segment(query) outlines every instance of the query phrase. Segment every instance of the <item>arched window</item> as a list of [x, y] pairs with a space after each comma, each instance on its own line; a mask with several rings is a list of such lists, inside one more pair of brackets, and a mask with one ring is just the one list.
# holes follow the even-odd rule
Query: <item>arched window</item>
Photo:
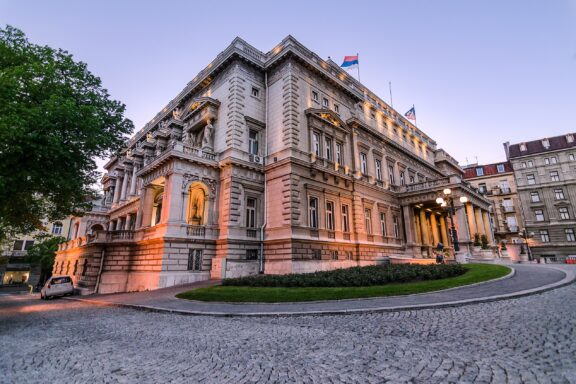
[[93, 234], [97, 231], [101, 231], [104, 230], [103, 226], [100, 224], [96, 224], [91, 227], [91, 234]]
[[54, 222], [52, 226], [52, 234], [58, 236], [62, 234], [63, 224], [60, 222]]
[[73, 227], [72, 237], [70, 238], [74, 239], [78, 237], [79, 233], [79, 223], [75, 223]]
[[162, 210], [163, 190], [162, 192], [158, 193], [154, 201], [152, 213], [152, 217], [151, 226], [154, 226], [160, 223], [161, 220]]
[[207, 215], [208, 209], [207, 202], [208, 194], [206, 186], [204, 184], [196, 182], [191, 185], [189, 191], [187, 215], [187, 223], [194, 225], [206, 225], [207, 221]]

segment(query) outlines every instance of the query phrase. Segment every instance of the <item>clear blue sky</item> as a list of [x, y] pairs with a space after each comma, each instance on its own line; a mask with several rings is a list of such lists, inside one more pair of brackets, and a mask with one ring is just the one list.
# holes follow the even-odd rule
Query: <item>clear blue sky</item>
[[127, 105], [127, 115], [139, 129], [173, 98], [206, 65], [238, 35], [262, 51], [268, 51], [289, 33], [324, 58], [331, 56], [337, 63], [345, 55], [360, 53], [361, 82], [389, 102], [388, 82], [392, 82], [394, 108], [403, 113], [415, 104], [419, 127], [462, 163], [471, 162], [490, 163], [505, 159], [502, 143], [506, 141], [517, 142], [576, 131], [576, 0], [534, 1], [530, 0], [446, 1], [441, 0], [353, 1], [148, 1], [0, 1], [0, 25], [10, 24], [23, 30], [33, 42], [66, 49], [78, 59], [87, 62], [91, 71], [101, 77], [112, 96]]

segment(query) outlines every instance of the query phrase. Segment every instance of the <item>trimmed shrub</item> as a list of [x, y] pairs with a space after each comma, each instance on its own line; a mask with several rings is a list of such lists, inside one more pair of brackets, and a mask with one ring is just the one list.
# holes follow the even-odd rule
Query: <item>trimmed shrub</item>
[[480, 234], [479, 233], [475, 233], [474, 235], [473, 246], [481, 246], [480, 238]]
[[502, 240], [500, 244], [501, 246], [501, 250], [503, 251], [507, 250], [506, 243], [503, 241]]
[[374, 266], [356, 267], [303, 274], [273, 275], [262, 275], [228, 279], [224, 279], [222, 285], [228, 286], [273, 287], [353, 287], [383, 285], [393, 283], [403, 283], [427, 280], [437, 280], [462, 275], [468, 270], [461, 264], [431, 264], [427, 265], [409, 264], [391, 264]]
[[481, 245], [482, 249], [486, 250], [490, 248], [489, 247], [488, 240], [486, 235], [481, 235]]

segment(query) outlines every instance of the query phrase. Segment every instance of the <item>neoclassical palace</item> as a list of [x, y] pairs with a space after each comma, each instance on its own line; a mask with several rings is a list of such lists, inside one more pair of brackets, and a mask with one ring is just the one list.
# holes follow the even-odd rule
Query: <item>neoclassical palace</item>
[[[484, 234], [493, 242], [488, 200], [462, 179], [462, 168], [432, 139], [330, 60], [324, 60], [290, 36], [265, 54], [238, 37], [147, 124], [128, 141], [124, 150], [105, 164], [107, 173], [102, 180], [104, 196], [98, 209], [74, 221], [71, 239], [60, 246], [53, 273], [73, 275], [76, 285], [92, 292], [114, 292], [152, 289], [213, 278], [234, 277], [261, 273], [278, 274], [323, 270], [378, 263], [386, 259], [392, 262], [431, 262], [433, 247], [441, 241], [455, 258], [475, 256], [470, 241], [475, 233]], [[454, 207], [436, 202], [448, 188]], [[454, 237], [458, 240], [460, 250], [454, 254]]]

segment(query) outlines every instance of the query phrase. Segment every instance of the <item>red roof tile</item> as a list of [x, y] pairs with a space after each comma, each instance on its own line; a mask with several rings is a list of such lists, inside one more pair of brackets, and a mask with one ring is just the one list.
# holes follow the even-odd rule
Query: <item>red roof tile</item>
[[[512, 172], [512, 165], [507, 161], [496, 163], [485, 165], [481, 165], [473, 166], [464, 169], [464, 179], [470, 179], [479, 177], [483, 177], [495, 175], [505, 173]], [[483, 176], [477, 176], [476, 171], [477, 168], [483, 168]], [[504, 165], [504, 172], [498, 172], [497, 167], [500, 163]]]

